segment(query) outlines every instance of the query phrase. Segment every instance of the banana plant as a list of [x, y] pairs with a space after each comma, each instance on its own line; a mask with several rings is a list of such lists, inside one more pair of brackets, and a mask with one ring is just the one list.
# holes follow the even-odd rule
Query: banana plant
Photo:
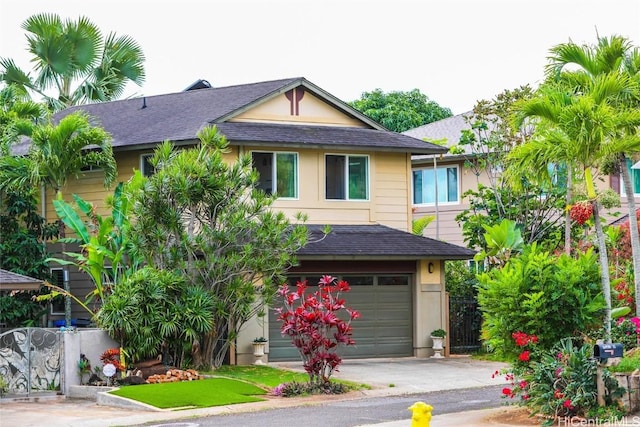
[[[138, 268], [139, 264], [137, 257], [131, 255], [131, 247], [127, 235], [129, 228], [129, 220], [128, 215], [130, 204], [124, 192], [124, 186], [121, 182], [116, 188], [110, 202], [112, 209], [111, 216], [103, 217], [96, 213], [94, 205], [86, 201], [77, 195], [73, 195], [76, 207], [62, 199], [61, 194], [53, 203], [56, 213], [66, 226], [73, 231], [75, 237], [66, 237], [59, 240], [65, 243], [80, 244], [80, 252], [63, 252], [70, 260], [55, 258], [47, 260], [62, 265], [73, 265], [88, 275], [92, 280], [94, 288], [85, 298], [83, 307], [87, 308], [93, 303], [103, 302], [111, 292], [113, 286], [121, 281], [125, 275], [130, 274]], [[83, 220], [82, 215], [86, 217], [87, 221]]]

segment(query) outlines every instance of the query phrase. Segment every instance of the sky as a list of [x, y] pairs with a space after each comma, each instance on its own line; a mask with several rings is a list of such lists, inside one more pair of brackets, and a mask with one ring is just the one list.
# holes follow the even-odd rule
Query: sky
[[31, 70], [25, 32], [20, 26], [29, 17], [42, 12], [56, 13], [65, 19], [89, 18], [105, 34], [129, 35], [139, 43], [145, 54], [146, 81], [142, 86], [128, 85], [125, 96], [148, 96], [181, 91], [198, 79], [204, 79], [217, 87], [294, 77], [303, 77], [345, 102], [360, 98], [364, 92], [380, 89], [386, 92], [418, 89], [430, 99], [458, 114], [471, 110], [477, 101], [491, 99], [505, 90], [529, 84], [535, 87], [542, 79], [550, 47], [571, 40], [579, 44], [593, 44], [598, 36], [621, 35], [640, 47], [640, 0], [244, 0], [0, 0], [0, 57], [13, 59], [24, 70]]

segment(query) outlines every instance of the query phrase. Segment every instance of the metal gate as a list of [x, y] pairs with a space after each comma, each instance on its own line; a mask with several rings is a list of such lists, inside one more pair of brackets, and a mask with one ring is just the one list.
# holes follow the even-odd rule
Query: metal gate
[[61, 363], [62, 351], [61, 336], [55, 329], [33, 328], [21, 328], [11, 330], [0, 335], [0, 375], [6, 384], [7, 392], [11, 394], [30, 395], [35, 392], [59, 390], [61, 385]]
[[475, 299], [461, 298], [451, 298], [449, 302], [449, 315], [450, 331], [449, 344], [451, 353], [466, 353], [476, 351], [481, 347], [480, 336], [482, 317], [481, 312]]

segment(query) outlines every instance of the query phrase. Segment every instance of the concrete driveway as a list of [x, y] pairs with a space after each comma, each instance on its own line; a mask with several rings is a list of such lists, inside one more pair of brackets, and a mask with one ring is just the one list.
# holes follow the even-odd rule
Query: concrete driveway
[[[346, 359], [333, 376], [337, 378], [372, 385], [371, 394], [402, 394], [455, 389], [493, 385], [506, 384], [503, 376], [492, 377], [495, 371], [508, 366], [504, 363], [475, 360], [467, 356], [452, 356], [447, 358], [437, 359], [400, 358], [368, 359]], [[301, 368], [301, 362], [277, 362], [269, 365], [305, 372]]]

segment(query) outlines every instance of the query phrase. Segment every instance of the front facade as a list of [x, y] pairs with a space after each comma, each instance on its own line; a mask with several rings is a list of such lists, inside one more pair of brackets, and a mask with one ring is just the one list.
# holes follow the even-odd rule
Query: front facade
[[[310, 228], [330, 225], [334, 231], [330, 236], [334, 245], [304, 249], [298, 255], [301, 264], [290, 271], [291, 281], [302, 278], [317, 282], [317, 277], [326, 274], [343, 277], [351, 283], [354, 290], [348, 295], [350, 306], [363, 312], [363, 316], [354, 327], [357, 346], [347, 357], [426, 356], [430, 354], [429, 331], [447, 326], [443, 267], [444, 259], [471, 259], [473, 252], [461, 247], [411, 235], [411, 156], [437, 154], [447, 151], [441, 147], [389, 131], [305, 79], [293, 78], [220, 88], [205, 87], [178, 93], [75, 107], [62, 111], [58, 118], [81, 108], [110, 134], [118, 167], [118, 181], [127, 181], [137, 168], [146, 174], [153, 173], [147, 161], [157, 143], [170, 139], [177, 146], [187, 147], [197, 142], [197, 131], [208, 125], [216, 125], [229, 141], [232, 149], [226, 155], [230, 162], [243, 153], [250, 153], [260, 177], [260, 188], [279, 196], [273, 207], [292, 217], [299, 212], [307, 215]], [[258, 336], [268, 337], [269, 360], [285, 360], [299, 357], [291, 352], [291, 344], [281, 339], [278, 326], [272, 317], [248, 323], [236, 345], [230, 361], [242, 364], [253, 361], [251, 341]], [[102, 171], [88, 171], [61, 191], [68, 201], [74, 193], [95, 204], [98, 213], [107, 214], [104, 200], [109, 191], [102, 188]], [[82, 273], [72, 271], [69, 280], [75, 293], [81, 296], [91, 287]], [[42, 204], [44, 213], [49, 220], [56, 219], [51, 203], [52, 194], [47, 194]], [[77, 307], [72, 317], [87, 317]], [[26, 153], [27, 145], [17, 147], [16, 154]]]

